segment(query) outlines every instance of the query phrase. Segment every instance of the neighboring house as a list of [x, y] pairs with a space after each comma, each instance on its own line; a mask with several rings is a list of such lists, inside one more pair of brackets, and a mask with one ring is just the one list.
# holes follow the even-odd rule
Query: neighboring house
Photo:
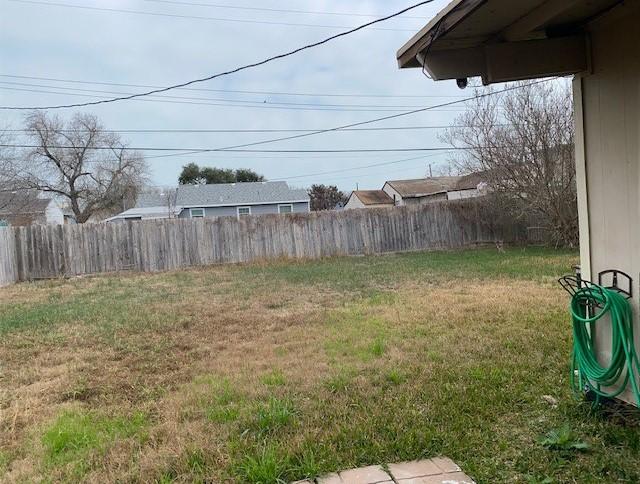
[[63, 211], [56, 201], [37, 191], [25, 190], [19, 191], [4, 191], [0, 192], [0, 226], [21, 226], [34, 225], [61, 224], [65, 223], [65, 219]]
[[181, 185], [176, 189], [173, 200], [165, 194], [147, 194], [141, 197], [135, 207], [106, 220], [108, 221], [137, 220], [167, 218], [210, 218], [214, 217], [275, 214], [306, 213], [310, 212], [310, 198], [305, 190], [290, 188], [286, 182], [252, 182], [250, 183], [214, 184], [204, 185]]
[[352, 192], [343, 209], [367, 208], [394, 207], [394, 200], [384, 190], [358, 190]]
[[431, 177], [419, 179], [387, 181], [382, 189], [398, 206], [428, 203], [438, 201], [463, 199], [481, 196], [486, 188], [486, 183], [483, 182], [480, 173], [462, 176], [453, 176]]

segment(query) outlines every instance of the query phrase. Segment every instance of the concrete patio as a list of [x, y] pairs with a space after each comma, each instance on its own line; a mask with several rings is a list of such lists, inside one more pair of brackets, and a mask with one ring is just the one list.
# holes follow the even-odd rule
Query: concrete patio
[[473, 480], [462, 471], [451, 459], [444, 457], [439, 457], [430, 459], [390, 464], [386, 466], [375, 465], [343, 471], [322, 476], [314, 480], [308, 480], [298, 481], [292, 484], [412, 484], [474, 484]]

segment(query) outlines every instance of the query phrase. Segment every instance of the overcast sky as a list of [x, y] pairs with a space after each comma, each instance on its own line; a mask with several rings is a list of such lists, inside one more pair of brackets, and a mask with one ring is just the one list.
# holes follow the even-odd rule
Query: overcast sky
[[[80, 102], [111, 95], [82, 90], [134, 93], [144, 88], [94, 84], [98, 82], [163, 86], [213, 74], [307, 44], [373, 19], [365, 16], [294, 13], [220, 7], [227, 6], [376, 15], [387, 15], [408, 6], [413, 0], [360, 1], [226, 0], [103, 0], [46, 0], [35, 2], [0, 0], [0, 105], [27, 106]], [[416, 69], [398, 70], [395, 51], [448, 2], [437, 0], [400, 18], [375, 26], [383, 30], [365, 30], [323, 46], [251, 70], [194, 86], [197, 90], [175, 90], [167, 95], [205, 100], [129, 101], [83, 108], [101, 118], [108, 129], [323, 129], [453, 100], [471, 93], [460, 91], [453, 81], [433, 82]], [[189, 161], [208, 166], [255, 169], [270, 179], [286, 179], [293, 186], [308, 186], [313, 183], [337, 184], [343, 190], [380, 188], [385, 180], [424, 177], [431, 163], [435, 171], [447, 161], [446, 153], [397, 153], [363, 154], [256, 154], [234, 153], [196, 154], [148, 159], [154, 185], [175, 185], [181, 167]], [[328, 133], [294, 141], [280, 142], [259, 147], [263, 149], [370, 149], [440, 147], [437, 128], [420, 130]], [[288, 133], [132, 133], [123, 135], [135, 147], [215, 148], [282, 136]], [[370, 126], [437, 126], [451, 124], [462, 108], [448, 109], [408, 116]], [[18, 112], [2, 112], [3, 123], [19, 129], [22, 117]], [[352, 168], [422, 156], [418, 159], [382, 166], [343, 171]], [[128, 13], [67, 7], [63, 4], [130, 11]], [[302, 93], [307, 96], [243, 93], [230, 91]], [[133, 13], [144, 12], [210, 18], [200, 19]], [[10, 76], [82, 81], [86, 84]], [[69, 116], [74, 111], [65, 109], [58, 114]], [[338, 173], [310, 175], [340, 169]]]

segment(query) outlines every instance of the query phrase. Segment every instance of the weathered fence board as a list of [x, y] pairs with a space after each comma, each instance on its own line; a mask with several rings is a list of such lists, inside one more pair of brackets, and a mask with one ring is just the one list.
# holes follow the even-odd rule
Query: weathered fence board
[[469, 202], [455, 202], [406, 207], [283, 215], [271, 215], [236, 218], [164, 220], [86, 225], [32, 226], [0, 230], [0, 285], [17, 281], [131, 270], [149, 272], [172, 270], [185, 267], [278, 258], [316, 258], [328, 256], [459, 248], [489, 243], [499, 239], [509, 242], [526, 242], [526, 228], [515, 223], [494, 228], [483, 222], [482, 205]]
[[0, 286], [7, 285], [15, 282], [19, 279], [18, 274], [16, 250], [14, 229], [6, 227], [0, 229]]

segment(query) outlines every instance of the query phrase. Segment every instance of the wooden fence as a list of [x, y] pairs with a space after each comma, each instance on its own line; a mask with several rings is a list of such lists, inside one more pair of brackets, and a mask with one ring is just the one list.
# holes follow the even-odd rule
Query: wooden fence
[[482, 206], [472, 202], [449, 202], [410, 207], [353, 210], [304, 214], [249, 216], [238, 219], [230, 217], [211, 219], [180, 219], [79, 225], [31, 226], [6, 229], [0, 235], [0, 281], [9, 282], [130, 270], [149, 272], [212, 264], [241, 262], [278, 258], [318, 258], [329, 256], [460, 248], [491, 243], [500, 238], [506, 242], [525, 242], [527, 228], [516, 225], [493, 227], [483, 222]]
[[0, 230], [0, 287], [6, 285], [16, 282], [18, 279], [18, 275], [16, 263], [15, 238], [13, 229], [2, 227]]

